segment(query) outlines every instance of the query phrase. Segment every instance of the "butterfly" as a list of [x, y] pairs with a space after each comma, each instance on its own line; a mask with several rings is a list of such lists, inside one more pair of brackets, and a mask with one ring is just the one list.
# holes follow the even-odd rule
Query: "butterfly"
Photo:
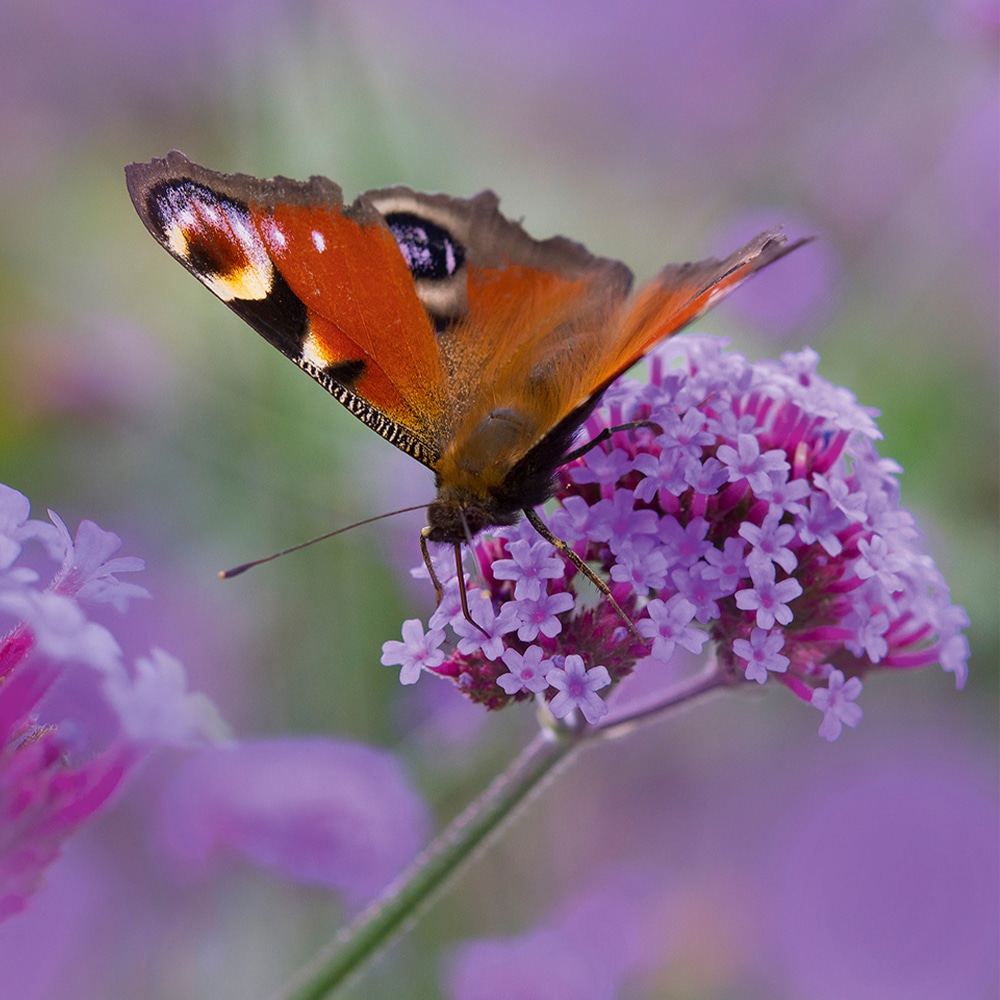
[[460, 568], [462, 547], [484, 529], [514, 524], [522, 514], [611, 597], [609, 590], [571, 549], [550, 534], [534, 510], [555, 494], [558, 468], [572, 458], [574, 437], [611, 383], [661, 341], [695, 319], [752, 274], [800, 246], [775, 230], [764, 232], [727, 257], [667, 266], [632, 295], [632, 272], [620, 261], [592, 255], [584, 246], [560, 236], [538, 240], [500, 213], [498, 196], [488, 190], [468, 199], [421, 193], [399, 186], [368, 191], [346, 206], [340, 186], [320, 176], [304, 181], [213, 172], [172, 151], [166, 158], [126, 166], [127, 186], [138, 214], [155, 240], [255, 330], [314, 379], [364, 424], [434, 472], [437, 496], [430, 504], [420, 544], [440, 598], [441, 591], [427, 551], [427, 541], [452, 544]]

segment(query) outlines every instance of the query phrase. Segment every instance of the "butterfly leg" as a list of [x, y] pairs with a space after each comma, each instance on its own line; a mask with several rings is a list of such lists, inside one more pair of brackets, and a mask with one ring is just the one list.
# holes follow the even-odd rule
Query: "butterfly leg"
[[420, 546], [423, 560], [428, 571], [429, 577], [435, 589], [436, 599], [436, 603], [440, 605], [443, 595], [443, 587], [435, 571], [430, 555], [427, 542], [427, 538], [431, 530], [429, 526], [425, 526], [421, 531], [420, 536]]
[[555, 535], [551, 531], [532, 508], [525, 508], [524, 513], [526, 518], [544, 539], [548, 541], [592, 583], [612, 606], [634, 637], [642, 644], [648, 646], [650, 641], [639, 632], [630, 618], [615, 599], [608, 586], [587, 564], [567, 542]]
[[[459, 587], [460, 600], [464, 618], [477, 629], [485, 635], [490, 635], [483, 627], [472, 618], [468, 602], [467, 590], [464, 584], [464, 572], [462, 564], [461, 543], [457, 542], [454, 545], [456, 564], [457, 578], [460, 582]], [[425, 526], [420, 535], [420, 544], [422, 556], [431, 581], [435, 589], [437, 605], [441, 602], [443, 595], [443, 587], [432, 564], [427, 542], [427, 537], [431, 529]]]
[[662, 427], [657, 423], [646, 420], [637, 420], [614, 426], [605, 428], [594, 437], [578, 448], [568, 453], [563, 460], [563, 464], [570, 462], [586, 454], [595, 447], [610, 439], [616, 432], [646, 427], [662, 433]]
[[457, 578], [460, 582], [459, 589], [460, 600], [464, 618], [485, 636], [489, 637], [489, 632], [481, 625], [472, 618], [468, 602], [468, 593], [465, 583], [464, 571], [462, 561], [461, 542], [454, 542], [454, 548], [457, 574]]

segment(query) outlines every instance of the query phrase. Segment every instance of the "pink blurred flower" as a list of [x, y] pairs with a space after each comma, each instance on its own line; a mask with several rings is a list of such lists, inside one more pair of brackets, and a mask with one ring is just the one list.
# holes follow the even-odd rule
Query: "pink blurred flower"
[[[10, 626], [0, 640], [0, 921], [24, 908], [66, 839], [106, 803], [135, 764], [156, 744], [192, 745], [221, 734], [223, 724], [205, 696], [187, 693], [181, 665], [159, 649], [129, 670], [112, 632], [87, 617], [88, 606], [106, 603], [124, 612], [130, 599], [148, 596], [141, 587], [119, 580], [116, 574], [142, 569], [141, 559], [113, 557], [120, 544], [118, 537], [89, 521], [82, 522], [74, 539], [57, 516], [50, 513], [52, 524], [30, 520], [28, 499], [13, 489], [0, 484], [0, 623]], [[72, 718], [48, 719], [45, 698], [55, 687], [68, 684], [99, 695], [108, 716], [106, 729]], [[46, 559], [58, 565], [48, 583], [41, 585], [38, 571], [21, 563], [23, 545], [29, 542], [40, 543]]]

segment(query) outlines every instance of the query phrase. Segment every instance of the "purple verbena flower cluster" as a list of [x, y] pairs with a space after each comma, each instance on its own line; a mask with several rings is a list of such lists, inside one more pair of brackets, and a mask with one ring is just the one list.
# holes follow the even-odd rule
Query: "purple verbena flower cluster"
[[584, 428], [591, 440], [610, 427], [641, 422], [647, 425], [619, 431], [565, 468], [549, 527], [608, 580], [611, 592], [649, 644], [638, 643], [606, 599], [595, 601], [591, 584], [579, 587], [579, 572], [525, 521], [480, 540], [474, 549], [481, 583], [464, 580], [477, 630], [462, 616], [455, 570], [444, 557], [438, 566], [446, 592], [426, 631], [416, 619], [403, 625], [403, 640], [384, 644], [382, 663], [402, 666], [401, 682], [414, 683], [423, 670], [450, 677], [467, 696], [492, 708], [542, 695], [557, 718], [577, 710], [593, 725], [609, 710], [600, 695], [647, 657], [666, 662], [678, 646], [695, 653], [711, 640], [719, 665], [735, 680], [777, 682], [824, 713], [819, 735], [832, 739], [861, 719], [861, 677], [872, 668], [910, 668], [939, 663], [962, 687], [966, 676], [965, 612], [949, 602], [948, 588], [933, 563], [918, 547], [920, 534], [911, 515], [899, 507], [898, 464], [877, 455], [874, 411], [859, 405], [851, 393], [817, 376], [818, 355], [809, 349], [753, 364], [719, 338], [689, 335], [671, 339], [650, 357], [650, 381], [618, 380]]
[[[0, 483], [0, 921], [21, 910], [68, 837], [107, 801], [133, 766], [156, 744], [195, 745], [222, 733], [222, 722], [205, 696], [187, 692], [182, 665], [158, 648], [129, 668], [111, 631], [87, 617], [90, 606], [105, 603], [124, 611], [131, 598], [148, 596], [143, 588], [117, 579], [117, 574], [143, 569], [141, 559], [114, 557], [120, 538], [84, 520], [73, 538], [59, 518], [50, 511], [51, 524], [29, 519], [30, 504], [22, 494]], [[88, 730], [81, 721], [47, 713], [47, 697], [58, 688], [65, 685], [81, 695], [96, 691], [111, 721]], [[26, 543], [38, 543], [37, 563], [56, 563], [47, 584], [24, 554]]]

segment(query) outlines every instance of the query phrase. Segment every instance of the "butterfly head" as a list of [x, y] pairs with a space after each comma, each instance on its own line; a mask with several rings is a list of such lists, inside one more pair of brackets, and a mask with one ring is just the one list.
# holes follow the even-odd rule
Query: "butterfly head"
[[482, 531], [488, 528], [514, 524], [520, 517], [521, 509], [502, 505], [495, 497], [458, 489], [442, 490], [427, 510], [428, 526], [427, 537], [429, 541], [444, 543], [462, 543], [469, 542]]

